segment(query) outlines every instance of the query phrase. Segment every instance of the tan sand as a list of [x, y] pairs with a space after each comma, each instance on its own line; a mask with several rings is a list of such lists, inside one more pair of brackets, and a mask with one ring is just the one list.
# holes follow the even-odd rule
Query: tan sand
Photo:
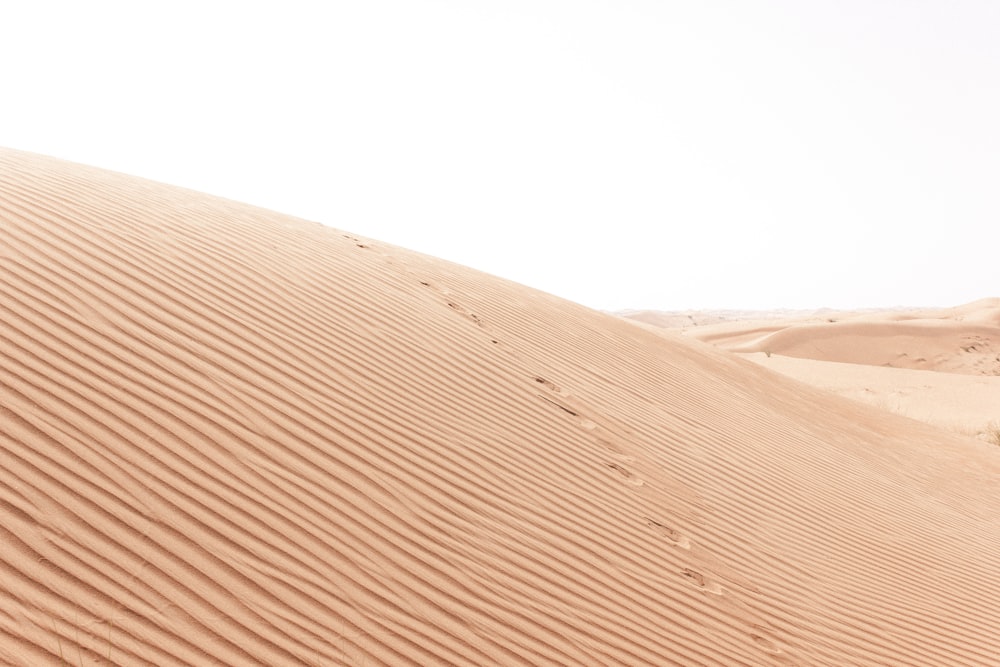
[[0, 167], [0, 660], [8, 664], [461, 665], [1000, 665], [1000, 449], [815, 390], [698, 342], [664, 334], [459, 266], [268, 211], [150, 182], [13, 151], [1, 151]]
[[985, 299], [961, 307], [936, 310], [912, 311], [899, 310], [859, 313], [833, 313], [788, 319], [731, 321], [716, 325], [688, 329], [687, 333], [699, 339], [736, 352], [761, 352], [799, 358], [898, 368], [996, 376], [1000, 374], [1000, 299]]
[[1000, 376], [988, 376], [938, 372], [821, 361], [757, 353], [745, 356], [765, 367], [814, 386], [946, 429], [999, 444], [996, 440], [1000, 432]]
[[[950, 430], [996, 443], [1000, 436], [1000, 299], [992, 298], [948, 309], [798, 313], [726, 311], [722, 318], [718, 311], [688, 314], [689, 321], [706, 323], [673, 327], [686, 335], [738, 353], [762, 366], [817, 387]], [[674, 314], [640, 310], [640, 323], [668, 323], [678, 321]], [[633, 320], [635, 313], [622, 314]]]

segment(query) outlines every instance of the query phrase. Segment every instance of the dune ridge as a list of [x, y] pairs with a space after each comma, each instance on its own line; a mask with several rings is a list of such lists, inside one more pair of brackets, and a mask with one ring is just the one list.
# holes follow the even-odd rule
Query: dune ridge
[[898, 308], [886, 310], [792, 312], [727, 312], [725, 322], [714, 313], [690, 313], [681, 320], [669, 313], [634, 311], [619, 314], [644, 326], [660, 326], [730, 351], [767, 368], [810, 385], [955, 432], [997, 444], [1000, 430], [1000, 298], [985, 298], [956, 307], [931, 309]]
[[728, 353], [651, 330], [464, 267], [251, 206], [54, 159], [0, 150], [0, 460], [0, 659], [9, 664], [250, 664], [967, 665], [1000, 664], [1000, 518], [1000, 451], [786, 381]]
[[[695, 338], [740, 353], [763, 352], [802, 359], [987, 376], [1000, 375], [1000, 299], [990, 298], [952, 308], [932, 309], [899, 309], [870, 312], [834, 312], [769, 320], [738, 320], [688, 328], [685, 333]], [[653, 320], [645, 313], [644, 320], [658, 324], [669, 319]]]

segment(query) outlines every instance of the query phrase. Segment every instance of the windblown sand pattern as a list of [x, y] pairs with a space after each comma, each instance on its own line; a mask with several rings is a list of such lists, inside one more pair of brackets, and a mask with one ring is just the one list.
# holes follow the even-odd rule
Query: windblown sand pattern
[[990, 665], [1000, 661], [1000, 449], [932, 429], [785, 380], [723, 351], [664, 335], [482, 273], [283, 215], [122, 175], [5, 150], [0, 167], [0, 660], [8, 664], [458, 665]]
[[[735, 352], [763, 352], [802, 359], [973, 375], [1000, 376], [1000, 299], [990, 298], [953, 308], [929, 310], [902, 310], [856, 313], [830, 313], [824, 317], [813, 316], [767, 321], [735, 321], [690, 328], [686, 331], [691, 336]], [[667, 318], [652, 319], [653, 315], [642, 313], [645, 321], [658, 324]]]
[[736, 353], [767, 368], [822, 389], [955, 432], [1000, 444], [1000, 298], [988, 298], [952, 308], [914, 310], [785, 312], [661, 313], [654, 311], [633, 311], [621, 315], [645, 325], [670, 327], [683, 334]]

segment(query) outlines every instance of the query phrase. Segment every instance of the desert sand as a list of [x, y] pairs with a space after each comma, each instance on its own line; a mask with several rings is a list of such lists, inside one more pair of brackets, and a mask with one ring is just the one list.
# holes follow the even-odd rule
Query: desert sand
[[1000, 448], [814, 388], [700, 341], [631, 323], [483, 273], [312, 222], [120, 174], [5, 149], [0, 163], [0, 662], [18, 665], [930, 665], [1000, 665]]
[[775, 371], [823, 389], [956, 432], [1000, 444], [1000, 299], [990, 298], [952, 308], [801, 312], [752, 312], [728, 311], [676, 313], [637, 311], [621, 314], [638, 322], [668, 328], [731, 351]]
[[990, 298], [953, 308], [926, 310], [901, 309], [848, 313], [831, 311], [813, 316], [766, 320], [738, 319], [690, 330], [692, 336], [737, 352], [762, 352], [791, 357], [867, 365], [993, 376], [1000, 375], [1000, 299]]

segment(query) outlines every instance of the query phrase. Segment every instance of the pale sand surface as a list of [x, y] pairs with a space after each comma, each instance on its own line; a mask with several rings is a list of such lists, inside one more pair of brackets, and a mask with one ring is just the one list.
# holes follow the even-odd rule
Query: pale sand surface
[[[671, 327], [680, 333], [741, 354], [760, 365], [817, 387], [959, 433], [994, 441], [1000, 431], [1000, 299], [991, 298], [948, 309], [895, 309], [883, 311], [827, 311], [810, 313], [726, 311], [724, 320], [715, 312], [685, 314], [693, 321], [707, 324]], [[674, 314], [643, 311], [638, 321], [659, 325], [678, 321]]]
[[755, 353], [745, 356], [765, 367], [820, 388], [956, 432], [993, 441], [992, 426], [1000, 430], [1000, 376], [985, 376], [904, 369], [821, 361]]
[[1000, 299], [992, 298], [953, 308], [930, 310], [895, 310], [872, 312], [834, 312], [776, 319], [747, 319], [687, 328], [685, 334], [735, 352], [760, 352], [800, 358], [889, 367], [995, 376], [1000, 375]]
[[814, 389], [697, 341], [655, 331], [466, 268], [264, 210], [134, 178], [11, 151], [0, 151], [0, 661], [8, 664], [461, 665], [1000, 665], [1000, 449]]

